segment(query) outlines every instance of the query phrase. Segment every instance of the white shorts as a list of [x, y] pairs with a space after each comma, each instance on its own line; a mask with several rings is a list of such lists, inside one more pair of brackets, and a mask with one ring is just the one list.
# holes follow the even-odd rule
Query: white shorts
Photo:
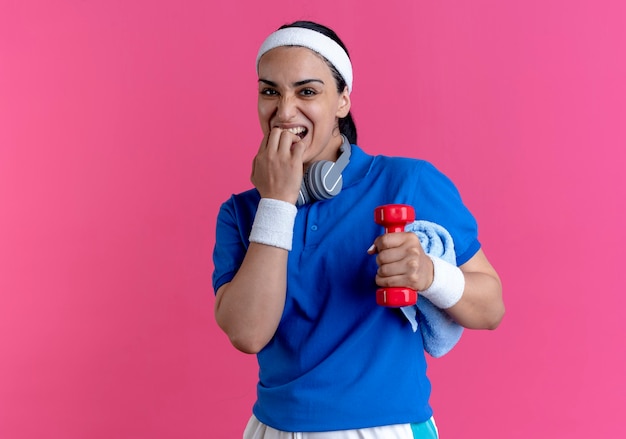
[[438, 439], [438, 432], [433, 417], [421, 424], [401, 424], [361, 429], [323, 432], [286, 432], [277, 430], [262, 423], [253, 415], [249, 421], [247, 426], [244, 432], [243, 439]]

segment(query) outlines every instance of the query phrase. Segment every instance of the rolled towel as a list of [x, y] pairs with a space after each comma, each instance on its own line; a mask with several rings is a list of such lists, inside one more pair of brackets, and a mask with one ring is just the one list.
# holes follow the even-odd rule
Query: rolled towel
[[[414, 332], [419, 328], [422, 336], [425, 351], [433, 357], [438, 358], [449, 352], [457, 343], [460, 339], [464, 328], [457, 323], [443, 310], [435, 306], [418, 292], [417, 304], [400, 308], [411, 324]], [[437, 257], [456, 266], [456, 258], [453, 240], [448, 231], [443, 227], [435, 223], [423, 220], [419, 220], [407, 225], [404, 231], [413, 232], [417, 235], [424, 250], [428, 255]]]

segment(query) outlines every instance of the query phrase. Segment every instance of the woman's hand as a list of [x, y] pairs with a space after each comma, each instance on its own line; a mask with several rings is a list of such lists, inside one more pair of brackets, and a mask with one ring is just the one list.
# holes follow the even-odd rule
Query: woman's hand
[[270, 198], [289, 202], [295, 204], [297, 200], [303, 176], [303, 158], [304, 146], [297, 135], [279, 128], [273, 128], [263, 139], [257, 154], [253, 161], [251, 181], [259, 192], [262, 198]]
[[406, 287], [417, 291], [427, 289], [433, 281], [433, 264], [431, 260], [425, 253], [416, 234], [411, 232], [400, 232], [398, 233], [386, 233], [376, 238], [373, 247], [367, 252], [371, 254], [377, 253], [376, 261], [379, 267], [375, 279], [377, 285], [381, 287]]

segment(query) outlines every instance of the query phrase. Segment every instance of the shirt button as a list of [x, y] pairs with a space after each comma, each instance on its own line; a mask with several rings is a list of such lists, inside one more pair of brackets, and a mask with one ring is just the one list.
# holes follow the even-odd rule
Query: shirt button
[[313, 231], [317, 231], [318, 230], [318, 226], [317, 225], [313, 225], [309, 228]]

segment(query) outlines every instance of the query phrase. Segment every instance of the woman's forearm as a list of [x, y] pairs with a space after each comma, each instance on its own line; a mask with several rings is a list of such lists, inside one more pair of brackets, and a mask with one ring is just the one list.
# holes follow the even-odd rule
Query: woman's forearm
[[496, 272], [487, 260], [481, 249], [470, 261], [460, 267], [465, 277], [465, 287], [461, 299], [453, 306], [445, 311], [462, 326], [472, 329], [495, 329], [503, 318], [505, 310], [502, 298], [502, 288], [500, 280]]
[[215, 306], [215, 314], [217, 323], [228, 336], [234, 346], [243, 352], [250, 353], [257, 353], [270, 341], [276, 331], [284, 308], [286, 293], [286, 276], [288, 251], [263, 244], [251, 243], [241, 266], [232, 281], [222, 286], [217, 292]]

